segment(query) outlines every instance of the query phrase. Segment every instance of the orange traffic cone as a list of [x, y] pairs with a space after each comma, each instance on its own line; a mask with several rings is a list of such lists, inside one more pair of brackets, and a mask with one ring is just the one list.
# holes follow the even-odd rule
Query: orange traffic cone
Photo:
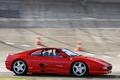
[[81, 51], [82, 50], [81, 43], [80, 39], [78, 39], [75, 50], [77, 51]]
[[37, 40], [35, 44], [37, 45], [41, 45], [40, 39], [42, 38], [38, 37], [37, 36]]

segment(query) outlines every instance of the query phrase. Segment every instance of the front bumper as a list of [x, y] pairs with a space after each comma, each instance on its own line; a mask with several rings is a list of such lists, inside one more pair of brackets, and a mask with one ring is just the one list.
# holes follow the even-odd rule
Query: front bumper
[[110, 70], [112, 70], [112, 66], [107, 66], [109, 67], [103, 67], [103, 69], [104, 69], [106, 74], [109, 73], [113, 72]]

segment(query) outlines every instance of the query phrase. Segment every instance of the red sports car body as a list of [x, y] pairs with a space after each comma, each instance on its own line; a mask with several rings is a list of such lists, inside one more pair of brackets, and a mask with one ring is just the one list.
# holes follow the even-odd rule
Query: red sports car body
[[7, 69], [13, 71], [15, 74], [20, 75], [26, 74], [29, 73], [48, 73], [65, 74], [73, 74], [77, 76], [82, 76], [88, 74], [104, 74], [111, 73], [112, 65], [109, 63], [100, 59], [96, 58], [90, 57], [79, 55], [65, 48], [38, 48], [36, 49], [29, 50], [22, 52], [13, 54], [9, 54], [7, 57], [5, 62], [6, 66]]

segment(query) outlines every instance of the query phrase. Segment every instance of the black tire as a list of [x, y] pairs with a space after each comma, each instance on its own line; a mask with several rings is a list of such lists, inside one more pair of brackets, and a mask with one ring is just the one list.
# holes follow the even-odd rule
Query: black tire
[[88, 74], [88, 69], [87, 65], [83, 62], [82, 61], [79, 61], [75, 62], [72, 66], [72, 73], [76, 76], [84, 76]]
[[22, 60], [15, 60], [13, 63], [12, 68], [13, 72], [17, 75], [23, 75], [27, 74], [27, 67], [26, 63]]

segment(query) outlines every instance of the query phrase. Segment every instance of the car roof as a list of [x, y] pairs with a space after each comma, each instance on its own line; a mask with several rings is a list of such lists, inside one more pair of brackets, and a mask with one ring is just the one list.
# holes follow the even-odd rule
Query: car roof
[[54, 47], [43, 47], [41, 48], [35, 48], [35, 50], [40, 49], [60, 49], [62, 48]]

